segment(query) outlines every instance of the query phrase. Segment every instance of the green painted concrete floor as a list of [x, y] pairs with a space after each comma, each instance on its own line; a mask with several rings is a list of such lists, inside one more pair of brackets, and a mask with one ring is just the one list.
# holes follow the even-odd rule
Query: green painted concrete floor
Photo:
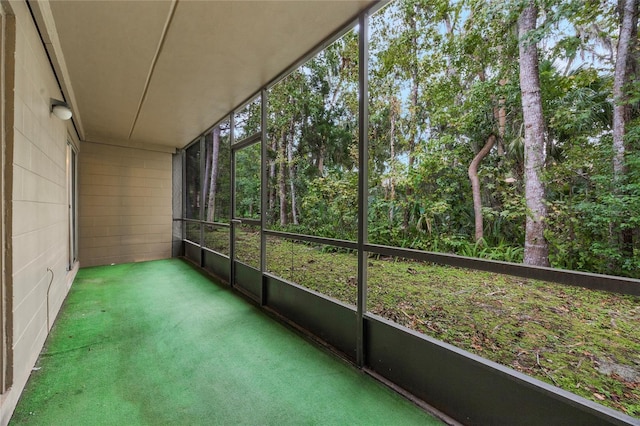
[[272, 319], [228, 289], [215, 283], [181, 259], [158, 261], [81, 269], [18, 405], [10, 424], [49, 425], [299, 425], [384, 425], [441, 424], [440, 422], [381, 384]]

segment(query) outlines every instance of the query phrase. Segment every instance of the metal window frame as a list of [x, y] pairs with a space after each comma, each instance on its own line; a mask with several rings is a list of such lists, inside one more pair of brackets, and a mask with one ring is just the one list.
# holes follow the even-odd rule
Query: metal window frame
[[[505, 378], [508, 383], [503, 390], [515, 386], [518, 392], [530, 392], [523, 395], [545, 404], [554, 401], [559, 401], [564, 416], [576, 413], [618, 424], [635, 424], [633, 418], [532, 378], [490, 361], [411, 330], [367, 312], [367, 257], [370, 253], [502, 274], [630, 295], [640, 295], [640, 280], [628, 278], [534, 266], [373, 244], [368, 242], [368, 137], [369, 115], [368, 107], [369, 17], [393, 0], [386, 0], [378, 2], [349, 20], [339, 29], [289, 66], [204, 132], [229, 119], [230, 133], [230, 224], [220, 223], [185, 218], [186, 203], [183, 203], [183, 222], [198, 222], [202, 228], [205, 224], [230, 227], [229, 284], [233, 288], [236, 274], [235, 255], [236, 224], [240, 221], [260, 227], [260, 273], [262, 281], [258, 300], [252, 299], [267, 310], [273, 311], [270, 292], [278, 291], [273, 286], [288, 286], [300, 294], [307, 294], [326, 303], [333, 303], [351, 315], [342, 303], [323, 296], [268, 272], [266, 262], [267, 238], [271, 236], [291, 241], [301, 241], [347, 249], [356, 250], [358, 259], [357, 302], [355, 314], [355, 355], [352, 361], [364, 371], [384, 381], [394, 380], [374, 368], [382, 359], [367, 359], [379, 346], [379, 342], [370, 341], [379, 330], [388, 334], [390, 330], [402, 339], [416, 339], [427, 348], [422, 353], [430, 356], [441, 350], [459, 360], [457, 365], [466, 372], [489, 371], [488, 376]], [[351, 241], [278, 231], [268, 229], [267, 215], [268, 191], [267, 147], [268, 107], [268, 90], [348, 32], [358, 27], [359, 74], [358, 161], [358, 228], [357, 241]], [[236, 204], [235, 184], [236, 172], [235, 156], [237, 151], [255, 143], [261, 143], [261, 174], [260, 197], [261, 215], [259, 220], [235, 218]], [[259, 98], [261, 104], [260, 131], [235, 142], [235, 114]], [[183, 166], [185, 162], [184, 152], [200, 140], [201, 135], [183, 148]], [[411, 378], [403, 377], [400, 386], [411, 385]], [[397, 362], [406, 354], [388, 355]], [[409, 390], [422, 398], [421, 389]], [[490, 402], [498, 407], [503, 401], [497, 400]], [[420, 368], [421, 363], [417, 363], [410, 368]], [[518, 415], [517, 408], [508, 415]], [[183, 167], [183, 179], [187, 176]], [[208, 250], [201, 244], [200, 250]], [[452, 416], [456, 416], [456, 412], [448, 412]]]
[[71, 270], [78, 259], [78, 169], [78, 151], [72, 142], [70, 138], [67, 138], [67, 150], [66, 154], [67, 168], [67, 193], [68, 215], [69, 224], [68, 229], [68, 258], [67, 271]]
[[231, 143], [231, 146], [234, 147], [239, 144], [243, 144], [243, 146], [247, 146], [254, 142], [255, 142], [255, 138], [260, 138], [262, 134], [262, 129], [263, 125], [262, 120], [263, 102], [261, 96], [263, 89], [261, 88], [260, 90], [252, 95], [246, 100], [233, 110], [234, 122], [234, 132], [235, 130], [235, 115], [240, 113], [246, 108], [253, 103], [257, 101], [259, 102], [261, 109], [260, 115], [261, 121], [261, 128], [258, 132], [248, 135], [246, 135], [241, 139], [236, 142]]
[[368, 87], [369, 37], [369, 12], [363, 12], [359, 18], [359, 35], [358, 39], [359, 63], [359, 130], [358, 152], [359, 156], [358, 173], [358, 235], [357, 239], [358, 253], [357, 292], [357, 331], [356, 362], [359, 367], [363, 367], [366, 363], [365, 356], [365, 334], [364, 315], [367, 310], [367, 279], [368, 261], [365, 246], [368, 240], [368, 154], [369, 150], [368, 139], [368, 125], [369, 121], [368, 110]]
[[[202, 134], [199, 141], [200, 147], [200, 186], [201, 186], [200, 190], [199, 229], [199, 244], [201, 247], [205, 246], [204, 237], [204, 227], [203, 222], [205, 218], [205, 193], [204, 195], [205, 187], [206, 156], [206, 150], [207, 148], [205, 143], [206, 139], [206, 134]], [[204, 265], [203, 257], [201, 254], [200, 259], [200, 266]]]
[[267, 138], [268, 114], [268, 95], [266, 89], [262, 88], [260, 97], [261, 101], [261, 130], [260, 134], [261, 146], [261, 170], [260, 203], [261, 207], [260, 222], [260, 271], [262, 276], [261, 280], [260, 293], [259, 297], [261, 306], [266, 305], [266, 278], [264, 275], [267, 269], [266, 246], [267, 248], [267, 236], [265, 232], [267, 225], [268, 191], [268, 169], [266, 161], [268, 155], [266, 142]]
[[230, 230], [229, 235], [230, 239], [229, 246], [229, 284], [233, 289], [235, 285], [236, 267], [235, 263], [236, 251], [236, 228], [234, 220], [236, 208], [236, 193], [235, 189], [236, 185], [236, 173], [235, 162], [236, 151], [233, 147], [235, 142], [235, 109], [229, 112], [229, 123], [230, 127], [229, 142], [231, 148], [230, 155], [230, 200], [230, 210], [229, 214], [230, 222]]

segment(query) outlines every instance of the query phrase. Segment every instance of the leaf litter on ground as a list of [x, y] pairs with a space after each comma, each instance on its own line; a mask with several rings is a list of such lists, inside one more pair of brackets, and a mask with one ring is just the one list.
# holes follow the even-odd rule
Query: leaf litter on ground
[[[400, 324], [604, 405], [640, 418], [640, 297], [624, 295], [498, 274], [419, 262], [407, 259], [370, 257], [368, 261], [368, 311]], [[353, 306], [356, 302], [357, 258], [355, 254], [306, 244], [273, 240], [267, 245], [267, 271]]]

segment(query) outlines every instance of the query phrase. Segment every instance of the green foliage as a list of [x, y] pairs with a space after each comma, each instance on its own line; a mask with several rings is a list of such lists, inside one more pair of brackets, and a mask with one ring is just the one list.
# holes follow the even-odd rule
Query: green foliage
[[260, 166], [261, 150], [259, 144], [255, 144], [236, 152], [236, 175], [235, 179], [236, 185], [235, 189], [236, 197], [236, 209], [235, 216], [247, 218], [259, 218], [260, 212]]
[[334, 171], [324, 177], [316, 178], [308, 184], [307, 192], [301, 203], [302, 207], [301, 223], [305, 225], [295, 228], [296, 230], [325, 237], [352, 240], [356, 240], [357, 230], [357, 174], [352, 172], [343, 173]]
[[196, 143], [188, 148], [185, 152], [185, 185], [184, 189], [185, 193], [185, 217], [192, 219], [200, 219], [200, 205], [202, 201], [201, 188], [200, 157], [200, 144]]
[[[522, 106], [519, 85], [517, 19], [524, 3], [483, 1], [409, 0], [393, 2], [371, 17], [369, 79], [369, 150], [368, 239], [373, 243], [517, 262], [522, 260], [526, 217]], [[640, 169], [638, 157], [639, 119], [627, 125], [627, 173], [621, 181], [613, 183], [611, 142], [613, 57], [606, 56], [619, 26], [613, 4], [594, 1], [551, 1], [540, 3], [542, 21], [529, 40], [540, 44], [539, 72], [547, 139], [547, 163], [542, 171], [548, 211], [546, 237], [550, 247], [550, 262], [553, 267], [634, 277], [640, 275]], [[355, 239], [357, 227], [357, 176], [358, 70], [357, 31], [351, 31], [271, 88], [268, 98], [268, 218], [270, 227], [340, 239]], [[468, 169], [473, 159], [491, 136], [497, 137], [495, 145], [478, 167], [483, 219], [483, 239], [475, 241], [474, 211]], [[240, 187], [255, 190], [256, 172], [239, 180]], [[255, 106], [249, 106], [245, 114], [248, 128], [255, 128]], [[630, 104], [637, 105], [638, 82], [628, 85]], [[256, 213], [256, 206], [245, 197], [238, 208]], [[631, 249], [620, 235], [632, 235]], [[637, 107], [631, 116], [639, 117]]]

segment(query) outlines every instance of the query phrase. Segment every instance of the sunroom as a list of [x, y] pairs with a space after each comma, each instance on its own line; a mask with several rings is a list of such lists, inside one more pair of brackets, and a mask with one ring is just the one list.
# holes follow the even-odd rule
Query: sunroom
[[[1, 424], [16, 424], [100, 418], [99, 405], [134, 423], [353, 423], [426, 422], [429, 415], [450, 424], [639, 424], [640, 412], [640, 163], [638, 155], [637, 1], [615, 4], [563, 2], [553, 5], [418, 1], [31, 1], [0, 2], [2, 9], [3, 190], [2, 375]], [[96, 345], [136, 336], [138, 346], [128, 365], [123, 346], [98, 370], [115, 380], [189, 387], [189, 381], [219, 414], [188, 417], [192, 397], [175, 392], [185, 411], [160, 414], [141, 388], [122, 403], [90, 386], [67, 385], [59, 355], [78, 357], [73, 375], [92, 384], [82, 362], [100, 353]], [[191, 368], [175, 361], [184, 374], [169, 374], [170, 366], [140, 372], [143, 363], [178, 358], [203, 368]], [[252, 365], [287, 350], [268, 379]], [[337, 403], [332, 416], [310, 396], [322, 389]], [[73, 113], [65, 122], [52, 109], [56, 105]], [[241, 403], [233, 390], [253, 396]], [[215, 352], [217, 370], [204, 358]], [[290, 359], [299, 350], [308, 362]], [[328, 374], [319, 368], [337, 361]], [[74, 412], [55, 411], [66, 403]]]

